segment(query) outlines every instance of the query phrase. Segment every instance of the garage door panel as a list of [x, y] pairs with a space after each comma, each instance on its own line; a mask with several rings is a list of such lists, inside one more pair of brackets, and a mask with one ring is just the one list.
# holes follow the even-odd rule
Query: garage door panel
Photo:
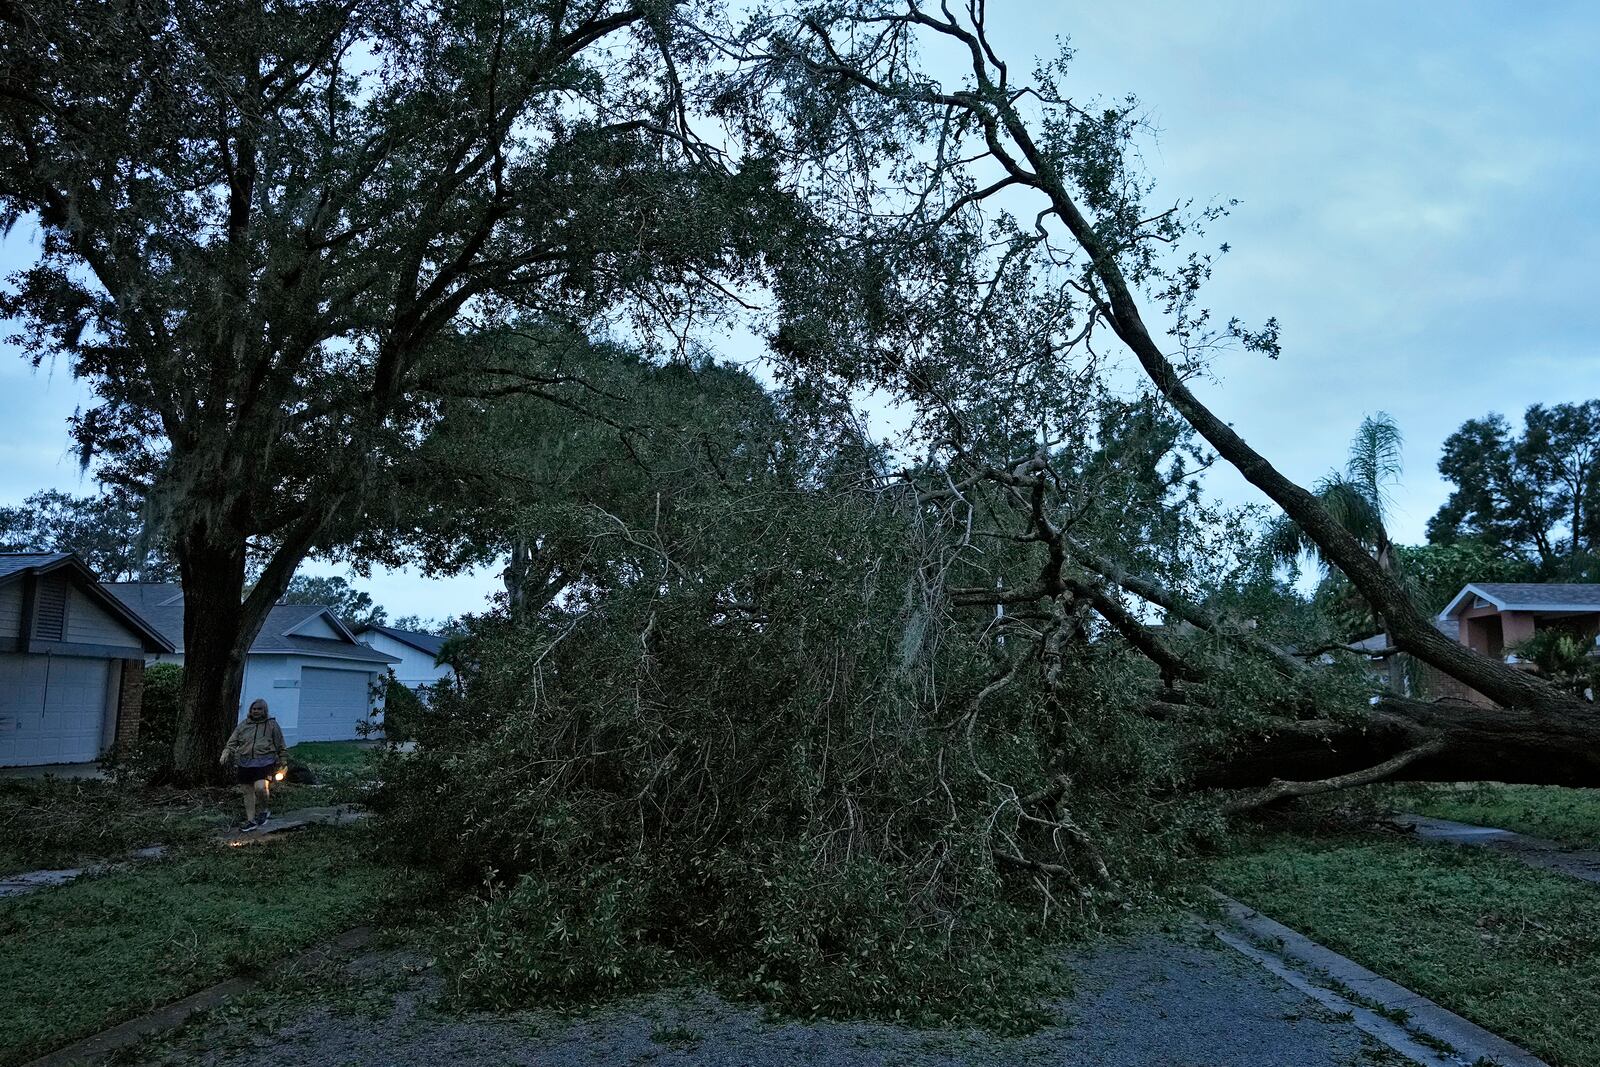
[[30, 765], [92, 761], [99, 756], [106, 718], [110, 664], [107, 660], [0, 653], [0, 765]]
[[295, 730], [295, 742], [354, 739], [360, 737], [358, 725], [367, 720], [370, 689], [369, 677], [365, 672], [309, 668], [302, 668], [301, 677], [298, 724]]

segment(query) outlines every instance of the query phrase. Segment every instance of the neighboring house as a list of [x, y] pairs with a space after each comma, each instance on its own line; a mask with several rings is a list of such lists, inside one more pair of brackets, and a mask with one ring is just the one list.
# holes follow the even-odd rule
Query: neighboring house
[[354, 631], [359, 641], [398, 659], [392, 668], [399, 683], [413, 689], [454, 678], [454, 670], [449, 666], [438, 663], [438, 658], [446, 639], [439, 635], [369, 624], [357, 627]]
[[0, 553], [0, 766], [91, 762], [112, 746], [136, 739], [142, 698], [145, 656], [171, 653], [174, 647], [158, 630], [106, 590], [92, 570], [75, 555], [64, 553]]
[[1522, 583], [1475, 583], [1466, 585], [1439, 615], [1439, 628], [1449, 635], [1453, 622], [1455, 639], [1481, 653], [1503, 658], [1509, 649], [1545, 629], [1562, 629], [1592, 641], [1600, 627], [1600, 584]]
[[[1435, 618], [1435, 626], [1445, 634], [1483, 654], [1517, 664], [1513, 648], [1543, 630], [1563, 629], [1593, 644], [1600, 629], [1600, 584], [1546, 583], [1470, 583]], [[1432, 668], [1426, 668], [1427, 690], [1437, 696], [1451, 696], [1482, 704], [1493, 703], [1486, 697]]]
[[[253, 699], [265, 699], [291, 745], [306, 741], [342, 740], [360, 738], [359, 725], [379, 723], [378, 682], [397, 658], [361, 643], [326, 605], [274, 605], [246, 657], [239, 716]], [[150, 658], [150, 662], [183, 662], [184, 595], [177, 584], [113, 583], [105, 587], [158, 630], [174, 648]]]

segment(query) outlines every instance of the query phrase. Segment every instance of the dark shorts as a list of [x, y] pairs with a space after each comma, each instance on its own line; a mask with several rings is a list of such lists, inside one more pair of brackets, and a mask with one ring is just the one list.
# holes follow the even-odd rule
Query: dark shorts
[[238, 784], [248, 784], [258, 781], [271, 779], [276, 769], [274, 765], [269, 764], [261, 767], [253, 767], [239, 766], [236, 771]]

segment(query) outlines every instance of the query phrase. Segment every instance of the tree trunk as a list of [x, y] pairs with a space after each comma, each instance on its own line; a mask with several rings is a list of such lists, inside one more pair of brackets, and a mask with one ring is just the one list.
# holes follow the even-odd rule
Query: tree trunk
[[184, 598], [184, 672], [173, 754], [173, 773], [177, 781], [195, 784], [219, 779], [219, 757], [237, 718], [245, 654], [265, 616], [247, 621], [244, 608], [245, 544], [244, 537], [219, 531], [205, 523], [195, 523], [178, 538], [178, 554]]
[[1432, 703], [1392, 697], [1381, 700], [1369, 720], [1349, 723], [1303, 722], [1286, 724], [1225, 752], [1211, 751], [1193, 753], [1194, 783], [1197, 787], [1237, 789], [1267, 786], [1278, 780], [1302, 782], [1332, 778], [1373, 767], [1413, 749], [1436, 741], [1440, 746], [1393, 773], [1388, 780], [1425, 781], [1501, 781], [1510, 783], [1600, 787], [1600, 712], [1581, 703], [1559, 715], [1449, 701]]

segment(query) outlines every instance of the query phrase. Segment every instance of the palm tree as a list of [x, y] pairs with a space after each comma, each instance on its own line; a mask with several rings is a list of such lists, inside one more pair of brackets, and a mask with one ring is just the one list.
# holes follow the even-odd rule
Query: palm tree
[[[1387, 574], [1395, 575], [1397, 558], [1385, 524], [1391, 501], [1389, 489], [1401, 476], [1403, 435], [1390, 414], [1380, 412], [1364, 418], [1353, 440], [1344, 472], [1332, 472], [1316, 484], [1314, 494], [1344, 529], [1355, 537]], [[1266, 549], [1275, 561], [1293, 565], [1304, 557], [1311, 557], [1325, 573], [1330, 565], [1317, 546], [1296, 523], [1284, 515], [1270, 525], [1266, 539]], [[1402, 679], [1398, 656], [1388, 656], [1390, 688], [1400, 692]]]

